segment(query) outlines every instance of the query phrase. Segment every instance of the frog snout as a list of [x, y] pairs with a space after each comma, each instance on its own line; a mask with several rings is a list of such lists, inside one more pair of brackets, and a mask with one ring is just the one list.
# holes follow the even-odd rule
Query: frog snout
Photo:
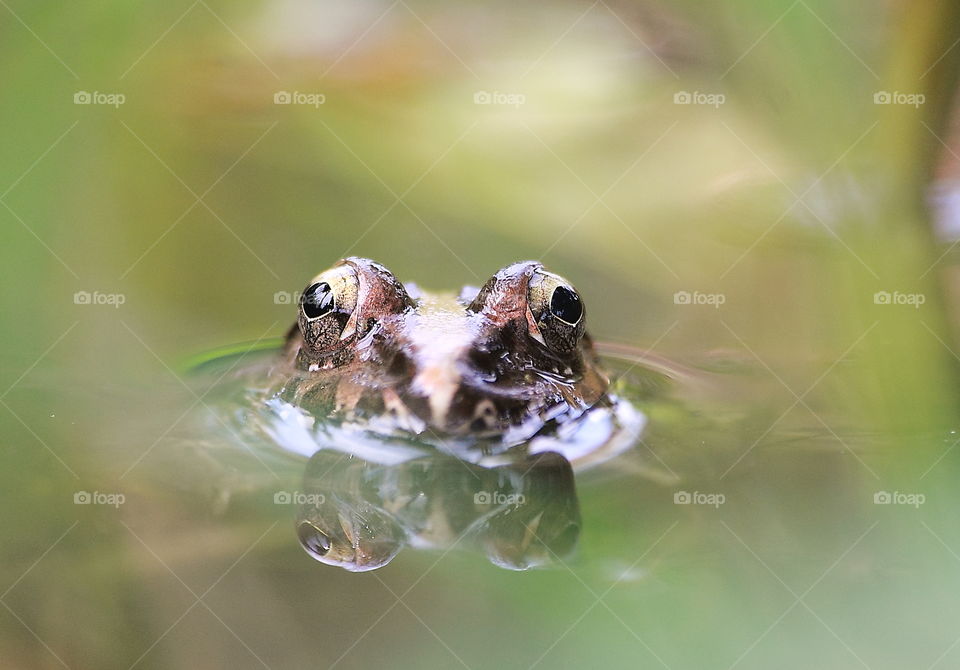
[[463, 375], [456, 361], [440, 359], [429, 361], [419, 367], [412, 381], [412, 391], [426, 401], [426, 409], [430, 423], [436, 427], [443, 429], [447, 427], [450, 417], [450, 410], [454, 403], [454, 399], [461, 386]]

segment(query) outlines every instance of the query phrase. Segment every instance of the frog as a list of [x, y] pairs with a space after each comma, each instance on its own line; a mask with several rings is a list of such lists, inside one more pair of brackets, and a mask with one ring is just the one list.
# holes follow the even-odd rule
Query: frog
[[439, 293], [423, 291], [415, 283], [403, 283], [383, 265], [366, 258], [348, 256], [311, 279], [297, 301], [297, 318], [285, 337], [280, 374], [287, 375], [277, 397], [318, 417], [347, 419], [418, 435], [455, 436], [502, 436], [512, 434], [514, 443], [529, 438], [547, 423], [567, 423], [604, 401], [610, 384], [587, 330], [585, 301], [571, 282], [535, 261], [515, 262], [497, 271], [480, 287], [465, 286], [457, 292]]
[[[570, 281], [532, 260], [508, 264], [478, 287], [465, 286], [456, 291], [424, 291], [414, 282], [402, 282], [382, 264], [366, 258], [346, 257], [310, 279], [295, 301], [296, 315], [284, 338], [225, 348], [204, 356], [192, 370], [211, 377], [195, 427], [201, 437], [185, 443], [204, 458], [203, 479], [221, 512], [234, 496], [267, 490], [276, 504], [301, 503], [295, 525], [299, 545], [318, 562], [357, 573], [386, 566], [403, 548], [445, 550], [469, 545], [484, 552], [493, 564], [513, 570], [547, 567], [573, 552], [581, 529], [575, 479], [602, 465], [645, 472], [643, 459], [620, 460], [638, 441], [648, 418], [633, 402], [643, 399], [622, 379], [639, 365], [636, 359], [614, 380], [604, 367], [618, 362], [587, 334], [585, 300]], [[248, 473], [250, 454], [259, 464]]]

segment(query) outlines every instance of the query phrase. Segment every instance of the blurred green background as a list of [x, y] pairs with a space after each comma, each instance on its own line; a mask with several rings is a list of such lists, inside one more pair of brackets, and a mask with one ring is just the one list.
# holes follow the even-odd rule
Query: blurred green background
[[[957, 521], [956, 213], [950, 211], [960, 151], [951, 127], [960, 38], [960, 9], [947, 2], [653, 2], [461, 3], [283, 0], [55, 3], [2, 0], [0, 5], [0, 144], [2, 431], [4, 446], [0, 658], [4, 667], [403, 667], [928, 668], [960, 664], [960, 530]], [[197, 396], [176, 379], [185, 358], [221, 344], [281, 336], [294, 316], [282, 297], [348, 253], [376, 258], [401, 278], [437, 290], [478, 283], [515, 259], [536, 258], [573, 281], [585, 298], [593, 337], [666, 356], [691, 372], [647, 407], [650, 430], [628, 459], [579, 480], [584, 529], [578, 556], [553, 570], [511, 574], [468, 552], [405, 552], [383, 571], [357, 576], [314, 563], [298, 548], [286, 510], [201, 506], [189, 495], [192, 461], [170, 471], [170, 453]], [[724, 493], [721, 508], [673, 504], [676, 489]], [[123, 492], [123, 506], [74, 505], [77, 491]], [[923, 495], [923, 504], [874, 504], [878, 491]], [[241, 488], [259, 464], [247, 457], [229, 472]]]

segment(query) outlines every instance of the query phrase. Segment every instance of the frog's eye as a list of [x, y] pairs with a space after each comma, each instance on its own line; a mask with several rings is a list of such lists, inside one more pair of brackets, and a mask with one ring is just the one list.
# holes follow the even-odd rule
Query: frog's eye
[[403, 286], [386, 268], [368, 259], [353, 257], [341, 260], [338, 264], [314, 278], [304, 291], [300, 300], [298, 323], [303, 342], [298, 357], [298, 365], [307, 368], [318, 364], [329, 367], [343, 364], [350, 360], [348, 348], [364, 339], [383, 321], [412, 307], [413, 303]]
[[304, 342], [309, 349], [319, 354], [332, 351], [338, 348], [342, 340], [349, 336], [355, 329], [356, 320], [351, 318], [357, 307], [359, 291], [359, 281], [356, 271], [349, 265], [343, 264], [326, 271], [315, 278], [303, 292], [299, 303], [300, 312], [298, 322]]
[[584, 331], [585, 308], [580, 295], [568, 281], [557, 275], [538, 268], [531, 275], [528, 287], [528, 304], [535, 326], [531, 331], [531, 335], [552, 350], [561, 354], [571, 353], [576, 349]]
[[304, 549], [310, 554], [316, 558], [325, 556], [329, 551], [331, 547], [331, 541], [329, 537], [315, 525], [307, 520], [299, 524], [297, 529], [298, 537]]
[[305, 316], [309, 319], [314, 319], [319, 318], [331, 312], [335, 307], [335, 297], [332, 289], [329, 283], [325, 282], [319, 282], [311, 285], [304, 292], [301, 301], [301, 305]]
[[576, 325], [582, 319], [583, 313], [583, 306], [581, 298], [572, 287], [562, 285], [558, 285], [553, 290], [549, 308], [551, 313], [557, 318], [570, 325]]

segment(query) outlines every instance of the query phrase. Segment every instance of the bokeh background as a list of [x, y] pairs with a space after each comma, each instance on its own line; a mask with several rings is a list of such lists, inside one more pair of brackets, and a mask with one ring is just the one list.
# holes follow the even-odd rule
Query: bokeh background
[[[1, 225], [0, 428], [3, 437], [0, 661], [4, 667], [402, 667], [929, 668], [960, 664], [960, 556], [956, 332], [957, 144], [951, 123], [960, 51], [960, 9], [945, 1], [557, 2], [548, 4], [280, 0], [56, 3], [0, 0], [0, 217]], [[297, 547], [288, 510], [257, 503], [264, 473], [250, 456], [217, 470], [218, 492], [235, 487], [240, 504], [208, 504], [195, 492], [206, 474], [192, 459], [170, 468], [199, 392], [182, 371], [190, 356], [222, 345], [280, 337], [294, 317], [287, 296], [338, 257], [369, 256], [429, 290], [476, 284], [515, 259], [536, 258], [573, 281], [585, 298], [593, 337], [671, 360], [677, 383], [645, 403], [650, 428], [629, 459], [579, 480], [584, 531], [578, 555], [553, 569], [513, 574], [470, 552], [405, 552], [383, 571], [358, 576], [314, 563]], [[723, 493], [723, 506], [675, 505], [677, 490]], [[80, 491], [124, 494], [122, 506], [73, 504]]]

